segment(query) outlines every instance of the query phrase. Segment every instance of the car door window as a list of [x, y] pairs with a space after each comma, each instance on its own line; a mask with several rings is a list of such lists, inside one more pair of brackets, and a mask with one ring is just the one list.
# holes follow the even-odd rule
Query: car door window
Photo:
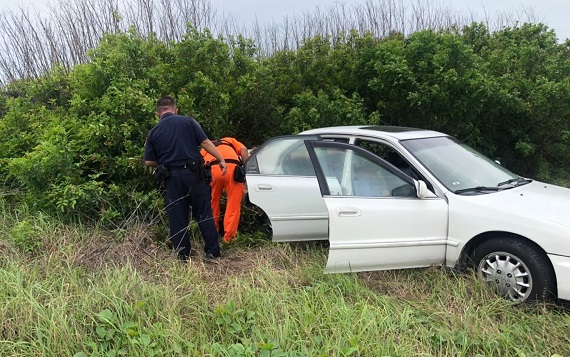
[[257, 150], [246, 165], [246, 172], [249, 174], [274, 175], [307, 176], [315, 176], [315, 172], [306, 147], [303, 141], [318, 138], [314, 136], [298, 136], [288, 136], [280, 137], [270, 140]]
[[315, 172], [309, 157], [309, 155], [305, 145], [299, 145], [282, 157], [281, 164], [282, 171], [284, 175], [303, 176], [315, 176]]
[[376, 141], [361, 139], [356, 139], [354, 144], [369, 151], [382, 158], [394, 166], [407, 175], [417, 180], [423, 180], [431, 191], [433, 191], [433, 187], [429, 181], [427, 180], [404, 159], [400, 153], [390, 146], [384, 143]]
[[365, 149], [371, 152], [389, 162], [408, 175], [413, 177], [412, 174], [412, 168], [403, 157], [391, 147], [381, 142], [359, 139], [355, 140], [355, 145], [356, 145]]
[[356, 152], [348, 147], [339, 148], [335, 147], [315, 147], [315, 153], [318, 159], [319, 164], [322, 170], [331, 195], [338, 195], [368, 197], [390, 197], [415, 196], [415, 190], [413, 185], [397, 175], [389, 169], [388, 165], [384, 166], [367, 153]]
[[329, 189], [329, 194], [334, 195], [343, 195], [348, 193], [347, 190], [342, 188], [344, 166], [346, 159], [346, 151], [341, 149], [333, 148], [320, 148], [314, 152], [319, 159], [319, 161]]
[[382, 197], [390, 196], [390, 192], [386, 178], [390, 174], [384, 169], [376, 165], [369, 160], [359, 156], [356, 156], [353, 161], [352, 169], [353, 173], [352, 186], [353, 187], [352, 194], [355, 196]]

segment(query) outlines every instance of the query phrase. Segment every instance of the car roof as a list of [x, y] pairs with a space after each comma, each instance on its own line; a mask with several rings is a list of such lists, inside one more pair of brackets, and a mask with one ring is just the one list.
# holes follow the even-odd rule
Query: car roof
[[391, 137], [397, 140], [401, 140], [432, 137], [449, 136], [446, 134], [431, 130], [415, 128], [394, 126], [379, 126], [361, 125], [359, 126], [343, 126], [327, 127], [308, 130], [300, 133], [301, 134], [333, 134], [356, 135], [376, 137]]

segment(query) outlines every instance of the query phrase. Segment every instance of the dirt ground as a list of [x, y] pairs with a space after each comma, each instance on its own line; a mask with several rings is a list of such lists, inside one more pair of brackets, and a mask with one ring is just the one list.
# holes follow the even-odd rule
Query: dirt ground
[[[109, 265], [122, 266], [129, 264], [141, 274], [147, 276], [152, 279], [169, 274], [172, 264], [187, 264], [189, 268], [207, 282], [217, 285], [221, 284], [219, 277], [224, 276], [227, 283], [231, 278], [250, 274], [254, 267], [262, 266], [275, 271], [282, 271], [284, 276], [289, 274], [290, 284], [295, 285], [311, 284], [301, 278], [290, 275], [294, 267], [300, 265], [308, 256], [314, 258], [314, 254], [308, 254], [308, 250], [323, 248], [326, 242], [305, 244], [301, 243], [294, 244], [294, 252], [286, 249], [280, 244], [264, 244], [251, 248], [243, 248], [238, 245], [226, 246], [222, 245], [223, 253], [223, 258], [213, 264], [204, 261], [203, 245], [200, 240], [192, 239], [192, 247], [195, 251], [190, 261], [186, 263], [178, 262], [175, 255], [167, 244], [156, 243], [147, 232], [143, 228], [121, 242], [107, 242], [102, 240], [92, 239], [73, 256], [73, 264], [94, 271], [100, 270]], [[381, 294], [396, 294], [404, 297], [413, 298], [407, 295], [417, 295], [419, 291], [411, 291], [406, 283], [394, 276], [398, 272], [388, 271], [357, 273], [358, 281], [371, 290]], [[323, 258], [323, 270], [326, 262]]]
[[277, 269], [285, 269], [293, 264], [297, 264], [298, 257], [287, 255], [278, 245], [274, 247], [265, 244], [257, 247], [245, 249], [236, 244], [230, 246], [222, 245], [223, 257], [214, 263], [204, 261], [203, 243], [199, 240], [192, 239], [192, 253], [190, 261], [185, 263], [178, 261], [169, 244], [156, 242], [145, 229], [141, 229], [131, 234], [121, 242], [111, 242], [100, 239], [91, 239], [79, 249], [73, 258], [72, 265], [84, 267], [89, 270], [99, 270], [108, 265], [123, 266], [129, 264], [138, 271], [142, 273], [149, 272], [154, 273], [158, 270], [168, 269], [172, 263], [190, 265], [191, 268], [207, 278], [211, 274], [217, 276], [237, 276], [249, 273], [254, 265], [260, 264]]

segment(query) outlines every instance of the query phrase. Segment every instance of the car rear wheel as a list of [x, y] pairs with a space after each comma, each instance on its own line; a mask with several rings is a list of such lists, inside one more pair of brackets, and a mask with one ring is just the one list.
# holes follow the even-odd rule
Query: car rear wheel
[[272, 238], [273, 232], [272, 227], [272, 223], [268, 216], [265, 214], [264, 213], [262, 220], [262, 227], [263, 231], [267, 234], [269, 238]]
[[478, 246], [473, 252], [472, 259], [477, 271], [477, 275], [495, 289], [499, 295], [515, 302], [546, 300], [554, 296], [556, 289], [555, 275], [552, 267], [545, 253], [536, 247], [518, 238], [498, 238], [487, 241]]

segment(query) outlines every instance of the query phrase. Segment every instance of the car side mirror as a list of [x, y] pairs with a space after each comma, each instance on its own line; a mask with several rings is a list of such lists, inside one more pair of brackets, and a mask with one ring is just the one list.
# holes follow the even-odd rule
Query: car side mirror
[[417, 197], [421, 199], [428, 198], [435, 198], [437, 197], [434, 193], [429, 190], [425, 182], [421, 180], [414, 180], [414, 184], [416, 189], [416, 193]]

